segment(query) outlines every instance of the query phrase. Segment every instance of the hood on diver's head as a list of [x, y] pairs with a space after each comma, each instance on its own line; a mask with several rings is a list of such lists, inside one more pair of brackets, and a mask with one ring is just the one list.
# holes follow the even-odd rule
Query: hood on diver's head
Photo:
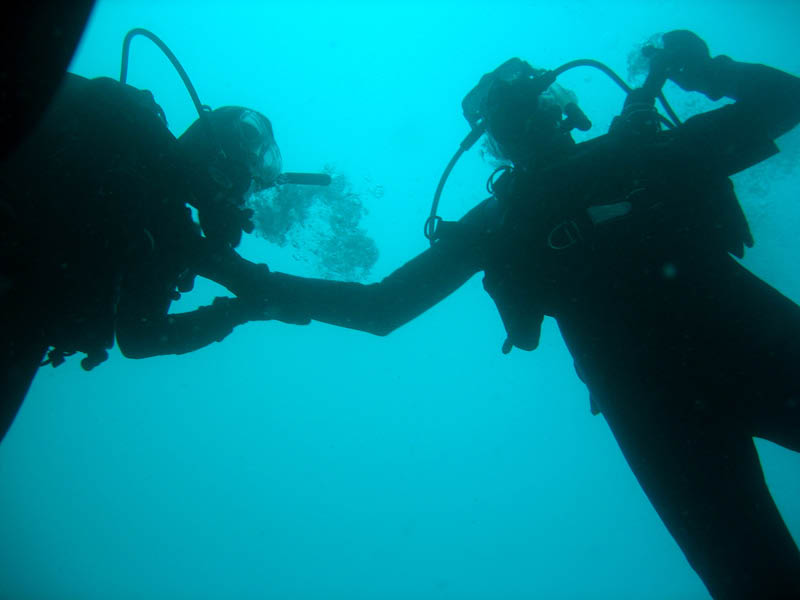
[[548, 72], [534, 67], [516, 57], [507, 61], [493, 71], [483, 76], [477, 85], [462, 101], [463, 114], [474, 128], [479, 122], [485, 125], [487, 132], [487, 145], [490, 153], [498, 158], [517, 162], [551, 144], [568, 132], [560, 129], [561, 118], [568, 104], [577, 104], [577, 98], [574, 93], [555, 83], [548, 85], [540, 78]]
[[246, 198], [251, 193], [275, 184], [281, 171], [281, 157], [269, 120], [259, 112], [241, 107], [229, 106], [216, 109], [193, 123], [177, 141], [184, 152], [195, 193], [193, 203], [197, 209], [201, 227], [205, 235], [219, 243], [234, 247], [240, 242], [242, 230], [249, 233], [253, 230], [252, 210], [244, 207]]
[[180, 137], [178, 141], [194, 169], [205, 169], [210, 179], [230, 197], [235, 197], [237, 202], [241, 204], [248, 193], [266, 188], [274, 184], [281, 172], [282, 162], [280, 151], [275, 140], [270, 121], [259, 112], [242, 107], [228, 106], [210, 111], [205, 118], [197, 119]]

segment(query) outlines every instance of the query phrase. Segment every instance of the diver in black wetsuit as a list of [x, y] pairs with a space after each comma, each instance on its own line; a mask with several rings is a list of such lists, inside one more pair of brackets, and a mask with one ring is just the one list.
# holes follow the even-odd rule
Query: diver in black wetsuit
[[[267, 274], [268, 301], [294, 305], [296, 321], [313, 319], [384, 336], [442, 300], [480, 270], [509, 335], [502, 350], [537, 348], [543, 315], [555, 317], [596, 410], [604, 415], [635, 475], [661, 518], [715, 598], [800, 598], [800, 555], [768, 491], [752, 437], [761, 437], [800, 452], [800, 308], [733, 260], [754, 242], [728, 177], [778, 152], [773, 140], [800, 122], [800, 79], [769, 67], [736, 62], [724, 55], [711, 59], [704, 41], [688, 31], [665, 33], [662, 50], [651, 49], [650, 76], [643, 87], [631, 92], [608, 134], [575, 145], [566, 122], [580, 123], [582, 114], [560, 101], [550, 77], [515, 59], [484, 78], [477, 88], [480, 111], [493, 145], [514, 165], [492, 181], [492, 196], [442, 231], [434, 245], [377, 284], [365, 285], [306, 279], [278, 273]], [[667, 77], [687, 91], [700, 91], [712, 99], [731, 98], [735, 103], [694, 117], [669, 130], [661, 130], [653, 101]]]
[[[66, 73], [59, 90], [31, 132], [0, 165], [0, 431], [0, 440], [9, 428], [44, 357], [55, 367], [76, 351], [87, 354], [80, 364], [88, 371], [104, 361], [116, 338], [123, 355], [134, 358], [186, 353], [223, 339], [240, 323], [268, 318], [259, 296], [247, 301], [247, 283], [268, 268], [245, 260], [235, 252], [243, 231], [252, 232], [251, 211], [244, 206], [247, 193], [284, 181], [290, 174], [281, 174], [281, 158], [267, 117], [243, 107], [202, 108], [188, 79], [184, 79], [201, 116], [177, 139], [168, 131], [164, 114], [150, 93], [108, 78], [89, 79]], [[239, 297], [216, 298], [212, 305], [186, 313], [169, 314], [170, 303], [192, 288], [196, 275], [218, 282]], [[140, 33], [163, 45], [152, 33], [134, 29], [125, 40], [122, 81], [125, 73], [129, 40]], [[189, 206], [196, 208], [200, 224], [194, 222]]]

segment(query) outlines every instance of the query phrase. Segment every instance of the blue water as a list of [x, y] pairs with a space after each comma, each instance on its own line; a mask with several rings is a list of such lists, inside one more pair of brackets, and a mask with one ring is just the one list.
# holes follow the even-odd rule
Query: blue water
[[[542, 345], [535, 353], [500, 354], [505, 331], [477, 276], [450, 298], [386, 339], [315, 323], [304, 328], [263, 322], [241, 327], [223, 342], [186, 356], [130, 361], [113, 352], [109, 362], [87, 375], [74, 358], [58, 369], [42, 369], [0, 451], [0, 599], [262, 598], [275, 599], [629, 599], [709, 598], [641, 491], [601, 417], [590, 416], [588, 398], [552, 321], [545, 322]], [[422, 227], [438, 177], [467, 130], [459, 102], [482, 74], [514, 55], [551, 69], [573, 58], [594, 57], [626, 75], [628, 52], [655, 32], [691, 28], [707, 41], [713, 53], [768, 64], [800, 75], [800, 3], [787, 1], [417, 2], [131, 2], [99, 1], [70, 70], [85, 76], [118, 76], [121, 38], [132, 27], [147, 27], [163, 38], [187, 68], [204, 103], [214, 107], [234, 103], [259, 110], [271, 118], [287, 171], [315, 171], [330, 163], [364, 189], [383, 185], [383, 197], [370, 197], [365, 225], [382, 252], [371, 276], [377, 280], [426, 247]], [[796, 301], [800, 300], [798, 209], [800, 132], [780, 139], [784, 153], [737, 177], [737, 188], [758, 242], [743, 263]], [[133, 45], [128, 83], [154, 92], [177, 136], [196, 117], [173, 67], [141, 37]], [[800, 538], [800, 457], [767, 443], [758, 443], [770, 486], [795, 538]], [[601, 134], [624, 101], [620, 91], [599, 72], [576, 69], [563, 77]], [[443, 197], [442, 215], [455, 218], [483, 198], [485, 177], [493, 170], [476, 148], [457, 165]], [[252, 236], [240, 247], [243, 255], [285, 272], [315, 274], [300, 250], [280, 249]], [[665, 90], [682, 117], [710, 107], [707, 101], [668, 86]], [[174, 307], [181, 311], [207, 302], [221, 290], [208, 283]]]

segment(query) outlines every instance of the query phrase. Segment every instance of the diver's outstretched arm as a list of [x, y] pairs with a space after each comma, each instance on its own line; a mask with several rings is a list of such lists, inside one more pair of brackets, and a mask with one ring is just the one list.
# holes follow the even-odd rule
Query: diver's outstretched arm
[[[444, 244], [437, 244], [411, 260], [378, 283], [364, 284], [298, 277], [282, 273], [273, 273], [269, 276], [272, 281], [269, 305], [281, 307], [275, 318], [286, 321], [302, 320], [302, 314], [313, 320], [384, 336], [420, 315], [452, 293], [478, 271], [477, 267], [456, 254], [443, 248]], [[288, 315], [281, 313], [286, 310], [290, 311]]]
[[269, 270], [266, 264], [254, 263], [240, 256], [234, 249], [227, 247], [218, 248], [209, 243], [205, 237], [197, 245], [191, 267], [192, 274], [211, 280], [223, 286], [238, 297], [245, 297], [260, 298], [262, 294], [257, 284]]
[[307, 318], [339, 326], [384, 336], [423, 313], [462, 286], [470, 277], [483, 268], [486, 235], [494, 213], [487, 200], [474, 208], [454, 226], [451, 233], [392, 273], [380, 282], [368, 285], [298, 277], [281, 273], [270, 273], [266, 301], [274, 310], [273, 318], [291, 322], [302, 322]]

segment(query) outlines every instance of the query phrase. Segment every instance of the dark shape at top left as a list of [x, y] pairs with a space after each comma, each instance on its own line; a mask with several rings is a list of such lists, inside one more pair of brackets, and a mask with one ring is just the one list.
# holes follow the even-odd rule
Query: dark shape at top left
[[12, 17], [0, 20], [0, 130], [4, 131], [0, 145], [0, 160], [5, 159], [18, 145], [37, 123], [62, 81], [85, 27], [94, 4], [94, 0], [72, 0], [68, 2], [48, 0], [42, 2], [16, 3]]

